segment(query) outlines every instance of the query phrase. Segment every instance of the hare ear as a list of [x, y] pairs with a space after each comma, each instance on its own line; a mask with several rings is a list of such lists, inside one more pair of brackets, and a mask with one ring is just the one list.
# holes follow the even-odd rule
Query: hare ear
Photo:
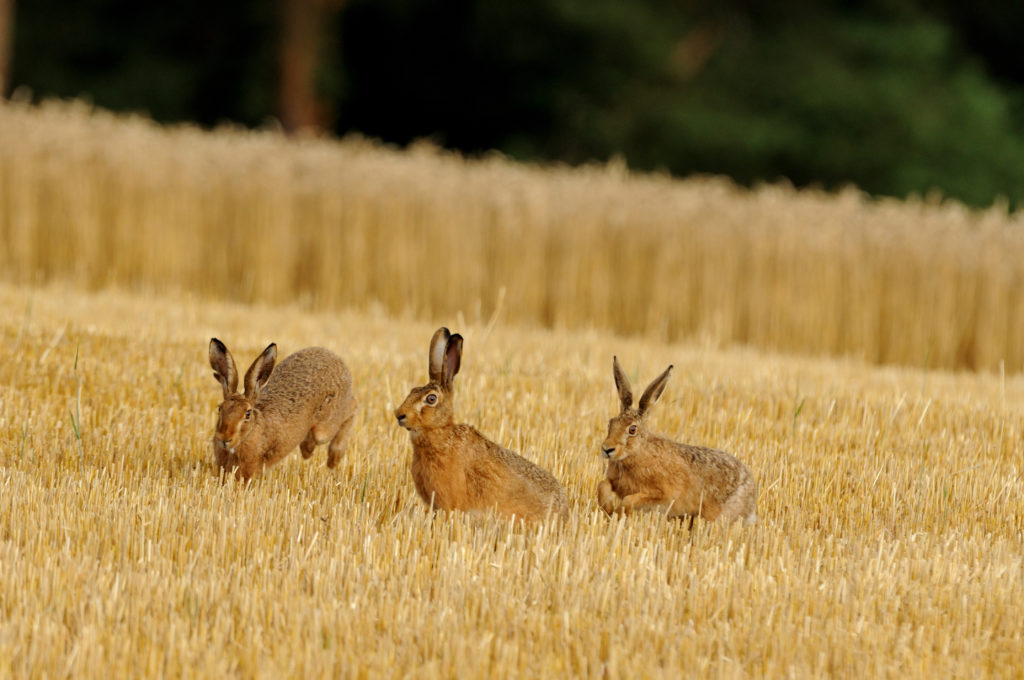
[[209, 358], [210, 364], [214, 371], [214, 377], [222, 386], [225, 399], [236, 393], [238, 384], [238, 374], [235, 363], [231, 354], [220, 340], [212, 338], [209, 345]]
[[444, 360], [447, 344], [451, 336], [450, 331], [445, 327], [441, 327], [434, 334], [430, 343], [428, 370], [429, 379], [434, 382], [443, 383], [443, 372]]
[[452, 387], [453, 381], [460, 368], [463, 343], [463, 337], [459, 334], [450, 336], [445, 349], [443, 367], [443, 386], [450, 391]]
[[244, 396], [251, 401], [255, 401], [258, 397], [260, 389], [267, 383], [275, 366], [277, 351], [276, 343], [271, 343], [254, 361], [247, 371], [244, 381]]
[[618, 361], [617, 356], [613, 356], [613, 369], [615, 382], [619, 395], [623, 412], [632, 406], [633, 399], [630, 382]]
[[670, 365], [666, 370], [653, 381], [646, 389], [641, 397], [639, 404], [639, 410], [642, 416], [658, 399], [664, 390], [674, 365]]

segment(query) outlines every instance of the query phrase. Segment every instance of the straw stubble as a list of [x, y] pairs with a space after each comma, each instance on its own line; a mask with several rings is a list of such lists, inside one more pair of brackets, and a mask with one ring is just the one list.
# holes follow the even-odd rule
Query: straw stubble
[[[429, 515], [411, 484], [409, 438], [390, 412], [426, 371], [424, 346], [435, 325], [356, 311], [314, 314], [298, 305], [256, 306], [205, 301], [201, 298], [0, 285], [0, 334], [7, 349], [0, 371], [0, 665], [15, 677], [208, 676], [408, 677], [581, 676], [694, 677], [1015, 677], [1024, 648], [1019, 606], [1024, 596], [1020, 451], [1024, 449], [1024, 378], [932, 372], [614, 337], [602, 332], [549, 331], [466, 323], [464, 367], [456, 382], [456, 415], [551, 471], [566, 485], [571, 508], [567, 525], [521, 528], [487, 517]], [[361, 406], [348, 453], [336, 470], [327, 470], [322, 449], [309, 462], [294, 453], [247, 488], [219, 482], [209, 445], [220, 391], [206, 363], [206, 343], [215, 332], [248, 357], [275, 340], [283, 355], [309, 344], [325, 344], [349, 362]], [[613, 352], [633, 379], [677, 366], [650, 426], [678, 439], [727, 449], [754, 470], [760, 485], [758, 526], [687, 525], [646, 514], [611, 520], [597, 508], [593, 491], [604, 470], [596, 451], [617, 402], [610, 366]], [[81, 449], [68, 415], [78, 402]]]

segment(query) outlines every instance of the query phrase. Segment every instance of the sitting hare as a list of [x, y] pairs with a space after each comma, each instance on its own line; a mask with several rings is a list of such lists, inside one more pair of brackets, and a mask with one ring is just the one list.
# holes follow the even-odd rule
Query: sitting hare
[[334, 467], [343, 451], [346, 438], [352, 424], [357, 402], [353, 396], [351, 374], [343, 361], [329, 350], [319, 347], [305, 348], [287, 357], [275, 368], [276, 344], [269, 345], [255, 360], [244, 377], [244, 393], [237, 395], [238, 375], [233, 357], [222, 342], [215, 338], [210, 340], [209, 357], [214, 376], [223, 388], [224, 401], [219, 405], [217, 427], [213, 442], [215, 460], [226, 471], [235, 468], [238, 477], [246, 481], [263, 468], [277, 462], [299, 446], [304, 458], [309, 459], [317, 445], [328, 443], [328, 467]]
[[634, 510], [657, 510], [671, 517], [688, 516], [699, 516], [710, 521], [720, 519], [731, 521], [740, 518], [748, 525], [756, 522], [756, 482], [747, 467], [731, 455], [714, 449], [678, 443], [649, 431], [645, 422], [649, 410], [661, 395], [672, 370], [671, 365], [647, 387], [639, 401], [638, 408], [632, 408], [633, 398], [629, 381], [615, 357], [613, 361], [614, 376], [621, 403], [621, 412], [610, 420], [607, 437], [601, 445], [601, 453], [608, 461], [607, 475], [598, 485], [598, 503], [608, 513], [627, 513]]
[[459, 334], [451, 335], [447, 328], [440, 328], [430, 342], [428, 370], [429, 381], [426, 385], [414, 388], [395, 412], [398, 424], [409, 431], [413, 448], [412, 475], [418, 493], [427, 504], [444, 510], [489, 511], [530, 521], [543, 519], [550, 515], [566, 518], [569, 506], [564, 490], [551, 474], [517, 454], [489, 440], [468, 424], [455, 424], [453, 414], [453, 381], [460, 368], [463, 340]]

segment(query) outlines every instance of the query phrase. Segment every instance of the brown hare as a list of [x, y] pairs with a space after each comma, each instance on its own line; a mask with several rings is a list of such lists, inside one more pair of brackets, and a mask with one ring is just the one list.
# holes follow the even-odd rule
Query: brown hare
[[504, 516], [520, 518], [527, 521], [540, 520], [552, 515], [564, 518], [568, 516], [568, 502], [563, 488], [551, 474], [517, 454], [489, 440], [468, 424], [455, 424], [453, 413], [453, 381], [460, 368], [463, 342], [461, 335], [451, 335], [447, 328], [440, 328], [430, 342], [428, 369], [429, 381], [426, 385], [414, 388], [395, 412], [398, 424], [409, 431], [413, 448], [412, 475], [418, 493], [427, 504], [443, 510], [494, 511]]
[[630, 383], [615, 356], [613, 360], [614, 377], [621, 403], [621, 412], [610, 420], [607, 437], [601, 445], [601, 453], [608, 462], [606, 478], [599, 483], [597, 493], [599, 505], [609, 514], [626, 513], [636, 510], [655, 510], [674, 517], [697, 516], [710, 521], [721, 519], [727, 522], [742, 518], [745, 524], [756, 523], [756, 482], [747, 467], [731, 455], [714, 449], [678, 443], [649, 431], [645, 421], [650, 409], [663, 392], [672, 370], [671, 365], [647, 387], [639, 401], [638, 408], [634, 408]]
[[351, 374], [342, 359], [323, 347], [306, 348], [293, 353], [275, 367], [277, 347], [272, 343], [256, 358], [244, 377], [244, 393], [237, 394], [238, 374], [233, 357], [222, 342], [214, 338], [210, 340], [209, 357], [214, 376], [223, 388], [224, 401], [219, 405], [217, 427], [213, 442], [215, 461], [226, 471], [234, 468], [238, 477], [247, 481], [264, 467], [278, 462], [299, 445], [304, 459], [309, 459], [317, 445], [328, 443], [328, 467], [336, 467], [352, 424], [357, 403], [352, 393]]

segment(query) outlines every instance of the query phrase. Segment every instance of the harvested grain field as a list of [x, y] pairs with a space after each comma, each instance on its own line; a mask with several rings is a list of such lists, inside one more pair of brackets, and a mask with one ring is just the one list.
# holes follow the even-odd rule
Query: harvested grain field
[[[0, 117], [0, 676], [35, 678], [190, 677], [577, 677], [846, 678], [1021, 677], [1024, 649], [1024, 348], [1024, 217], [998, 207], [983, 212], [936, 200], [874, 201], [851, 189], [836, 195], [772, 185], [745, 192], [722, 180], [633, 175], [618, 165], [573, 169], [520, 166], [499, 158], [467, 160], [422, 146], [402, 153], [362, 140], [287, 139], [276, 133], [161, 127], [138, 117], [113, 116], [78, 103], [1, 104]], [[245, 367], [271, 341], [283, 356], [308, 345], [326, 345], [349, 363], [360, 405], [347, 455], [330, 471], [322, 447], [309, 462], [294, 453], [246, 486], [220, 480], [210, 447], [221, 389], [210, 373], [206, 346], [216, 335]], [[523, 527], [488, 516], [432, 515], [417, 497], [409, 470], [412, 445], [391, 411], [426, 376], [428, 339], [440, 324], [465, 335], [465, 353], [456, 384], [456, 417], [553, 472], [569, 493], [568, 523]], [[612, 377], [613, 354], [638, 386], [674, 363], [676, 369], [649, 423], [659, 433], [736, 454], [759, 479], [758, 525], [749, 527], [670, 521], [652, 514], [609, 519], [596, 505], [595, 489], [605, 470], [597, 449], [619, 404]]]
[[[566, 486], [572, 511], [567, 525], [524, 528], [484, 517], [429, 515], [411, 485], [409, 435], [396, 425], [390, 411], [426, 373], [426, 343], [437, 324], [370, 312], [312, 312], [299, 305], [260, 306], [176, 296], [5, 284], [0, 289], [0, 630], [0, 674], [17, 677], [560, 677], [1019, 677], [1024, 650], [1024, 479], [1024, 379], [1019, 375], [956, 373], [873, 366], [859, 361], [801, 359], [748, 350], [615, 337], [607, 332], [534, 329], [507, 324], [441, 319], [467, 339], [456, 399], [456, 415], [552, 471]], [[246, 488], [219, 481], [209, 448], [220, 391], [205, 360], [212, 335], [225, 339], [244, 363], [274, 339], [283, 355], [309, 344], [325, 344], [349, 362], [361, 407], [348, 453], [337, 470], [327, 470], [322, 448], [309, 462], [294, 453]], [[610, 366], [614, 352], [635, 381], [674, 363], [675, 373], [651, 420], [655, 429], [690, 442], [715, 445], [739, 456], [759, 477], [759, 523], [753, 527], [669, 522], [653, 514], [610, 519], [597, 508], [593, 491], [604, 470], [596, 452], [617, 402]]]

